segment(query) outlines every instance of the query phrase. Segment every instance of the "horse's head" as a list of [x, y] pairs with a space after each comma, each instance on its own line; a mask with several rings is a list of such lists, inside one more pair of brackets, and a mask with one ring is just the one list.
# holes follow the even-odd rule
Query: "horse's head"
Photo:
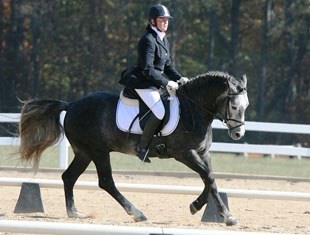
[[246, 88], [247, 84], [247, 80], [246, 75], [243, 75], [239, 81], [227, 73], [218, 71], [212, 71], [197, 76], [193, 78], [186, 84], [182, 86], [178, 91], [178, 96], [183, 97], [191, 103], [197, 110], [201, 111], [205, 114], [212, 115], [212, 118], [216, 117], [226, 123], [229, 130], [229, 135], [232, 139], [237, 140], [244, 136], [245, 132], [244, 122], [245, 118], [245, 111], [248, 105], [249, 105]]
[[244, 124], [245, 118], [245, 110], [249, 104], [246, 87], [247, 81], [246, 75], [243, 75], [239, 81], [235, 79], [228, 79], [229, 88], [225, 98], [221, 99], [222, 105], [219, 111], [219, 114], [225, 123], [227, 124], [229, 136], [234, 140], [238, 140], [244, 136], [245, 132], [245, 128]]

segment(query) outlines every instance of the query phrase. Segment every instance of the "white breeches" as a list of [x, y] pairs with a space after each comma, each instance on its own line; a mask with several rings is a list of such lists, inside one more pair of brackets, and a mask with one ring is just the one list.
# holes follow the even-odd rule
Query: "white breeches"
[[135, 90], [138, 94], [140, 97], [150, 109], [157, 118], [161, 120], [164, 118], [165, 113], [165, 109], [162, 101], [160, 97], [159, 91], [157, 88], [153, 87], [145, 89], [135, 89]]

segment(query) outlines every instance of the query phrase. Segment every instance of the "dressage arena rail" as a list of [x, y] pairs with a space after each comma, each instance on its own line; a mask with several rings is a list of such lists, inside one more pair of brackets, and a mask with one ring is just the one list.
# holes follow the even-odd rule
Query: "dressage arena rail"
[[105, 234], [112, 235], [161, 235], [186, 235], [190, 234], [193, 235], [206, 235], [210, 234], [215, 235], [271, 235], [274, 233], [252, 232], [228, 231], [202, 230], [200, 229], [182, 229], [174, 228], [144, 227], [122, 226], [109, 225], [89, 224], [66, 223], [52, 222], [21, 221], [7, 220], [0, 220], [0, 231], [3, 232], [15, 233], [48, 234], [56, 234], [77, 235], [75, 234], [84, 235], [107, 235]]
[[[203, 188], [201, 187], [185, 186], [167, 185], [145, 184], [119, 183], [115, 183], [118, 189], [123, 192], [153, 193], [170, 194], [193, 195], [198, 195], [202, 192]], [[275, 191], [252, 190], [236, 189], [228, 189], [221, 188], [219, 191], [227, 194], [228, 197], [243, 198], [267, 199], [280, 200], [306, 201], [310, 201], [310, 193], [291, 192]], [[21, 186], [25, 182], [35, 183], [39, 184], [41, 188], [63, 188], [63, 182], [60, 180], [36, 179], [15, 178], [0, 177], [0, 186]], [[100, 190], [97, 182], [83, 181], [78, 181], [75, 185], [75, 189], [92, 190]]]
[[[310, 157], [310, 148], [291, 146], [268, 145], [246, 144], [220, 143], [213, 143], [209, 151], [218, 152], [241, 153], [253, 153], [268, 154], [272, 155], [277, 154], [291, 156], [296, 156], [300, 159], [303, 157]], [[246, 131], [250, 131], [273, 132], [280, 133], [303, 134], [310, 135], [310, 125], [298, 124], [269, 123], [266, 122], [245, 122]], [[60, 150], [60, 168], [64, 169], [68, 167], [68, 150], [69, 144], [66, 138], [64, 138], [59, 142]], [[20, 114], [16, 113], [0, 113], [0, 123], [18, 123], [20, 118]], [[18, 138], [6, 137], [0, 137], [0, 145], [19, 145], [20, 142]], [[228, 129], [225, 125], [218, 120], [216, 120], [212, 123], [212, 127], [216, 129]], [[65, 112], [61, 112], [61, 120], [63, 120], [65, 116]]]

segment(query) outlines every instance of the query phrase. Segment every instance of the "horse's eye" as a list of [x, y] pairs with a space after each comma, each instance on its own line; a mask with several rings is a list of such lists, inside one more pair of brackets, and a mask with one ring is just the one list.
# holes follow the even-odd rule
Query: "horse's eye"
[[236, 106], [231, 106], [232, 110], [237, 110], [239, 108]]

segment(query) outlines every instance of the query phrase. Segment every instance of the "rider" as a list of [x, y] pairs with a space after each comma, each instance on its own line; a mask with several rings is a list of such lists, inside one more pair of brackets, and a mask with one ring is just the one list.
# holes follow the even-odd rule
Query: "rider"
[[169, 19], [173, 18], [165, 6], [158, 4], [150, 8], [149, 13], [149, 23], [146, 28], [146, 32], [142, 37], [138, 43], [137, 49], [138, 53], [138, 63], [137, 68], [134, 73], [136, 73], [135, 79], [129, 79], [126, 84], [126, 86], [133, 88], [139, 96], [150, 109], [152, 114], [146, 124], [138, 146], [136, 147], [137, 155], [142, 162], [150, 162], [149, 158], [147, 157], [151, 140], [165, 115], [165, 109], [161, 99], [159, 89], [167, 89], [170, 95], [174, 93], [178, 88], [178, 82], [182, 84], [187, 82], [188, 78], [181, 76], [174, 67], [169, 50], [169, 46], [167, 38], [165, 37], [168, 27]]

